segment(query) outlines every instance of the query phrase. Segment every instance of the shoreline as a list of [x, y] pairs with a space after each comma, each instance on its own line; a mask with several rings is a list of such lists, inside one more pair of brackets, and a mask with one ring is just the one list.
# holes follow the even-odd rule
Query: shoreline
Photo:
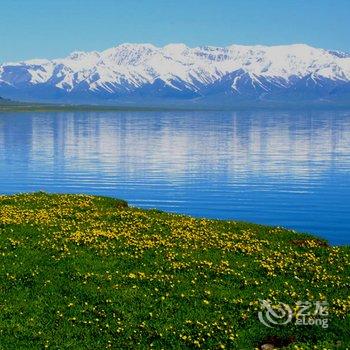
[[350, 110], [350, 104], [334, 103], [315, 103], [311, 102], [299, 103], [281, 103], [277, 102], [267, 103], [240, 103], [229, 105], [219, 105], [221, 106], [211, 105], [172, 104], [164, 105], [144, 105], [140, 104], [131, 105], [123, 104], [117, 105], [109, 104], [72, 104], [50, 103], [10, 102], [6, 103], [0, 102], [0, 113], [13, 112], [91, 112], [178, 112], [226, 112], [253, 111], [299, 111], [342, 110], [346, 111]]

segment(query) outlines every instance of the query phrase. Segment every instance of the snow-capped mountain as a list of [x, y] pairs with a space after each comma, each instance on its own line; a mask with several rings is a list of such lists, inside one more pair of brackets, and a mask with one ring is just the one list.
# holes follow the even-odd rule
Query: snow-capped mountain
[[226, 47], [214, 47], [210, 46], [190, 48], [182, 44], [170, 44], [161, 48], [148, 44], [124, 44], [99, 52], [74, 52], [65, 58], [49, 60], [45, 59], [37, 59], [14, 63], [5, 63], [0, 66], [0, 96], [19, 100], [50, 101], [86, 101], [148, 103], [173, 100], [210, 102], [267, 101], [310, 101], [350, 101], [350, 55], [343, 52], [320, 49], [301, 44], [280, 46], [250, 46], [234, 45]]

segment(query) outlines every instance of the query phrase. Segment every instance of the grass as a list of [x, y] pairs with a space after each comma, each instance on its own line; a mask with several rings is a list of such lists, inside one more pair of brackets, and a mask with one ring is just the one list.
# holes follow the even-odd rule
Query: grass
[[[0, 349], [184, 349], [255, 349], [268, 342], [277, 347], [292, 349], [346, 349], [350, 341], [350, 295], [350, 247], [330, 247], [323, 241], [314, 237], [284, 229], [231, 221], [215, 221], [128, 207], [126, 202], [109, 198], [80, 195], [54, 195], [37, 193], [0, 197]], [[293, 321], [286, 325], [265, 326], [259, 321], [260, 299], [269, 300], [274, 304], [284, 302], [294, 307], [298, 301], [328, 301], [328, 329], [318, 325], [295, 325]]]

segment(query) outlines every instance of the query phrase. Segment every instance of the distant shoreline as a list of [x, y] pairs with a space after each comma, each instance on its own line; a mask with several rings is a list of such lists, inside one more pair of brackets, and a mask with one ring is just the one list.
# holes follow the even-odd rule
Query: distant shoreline
[[156, 111], [214, 111], [240, 111], [255, 110], [259, 111], [270, 110], [339, 110], [350, 110], [350, 103], [343, 104], [339, 103], [332, 104], [330, 103], [277, 103], [243, 103], [235, 105], [224, 105], [220, 106], [208, 105], [183, 105], [169, 104], [168, 106], [164, 105], [112, 105], [77, 104], [32, 103], [24, 102], [14, 102], [5, 100], [5, 102], [0, 102], [0, 113], [9, 112], [73, 112], [88, 111], [107, 112], [118, 111], [122, 112], [131, 111], [137, 112]]

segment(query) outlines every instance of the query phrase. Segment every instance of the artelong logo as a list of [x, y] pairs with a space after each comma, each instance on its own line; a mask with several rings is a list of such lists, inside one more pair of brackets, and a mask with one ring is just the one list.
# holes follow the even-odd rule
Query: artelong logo
[[325, 329], [328, 328], [328, 303], [325, 301], [316, 301], [312, 302], [308, 301], [299, 301], [295, 303], [295, 307], [293, 308], [289, 305], [285, 303], [279, 302], [276, 304], [272, 304], [270, 300], [260, 300], [261, 309], [258, 313], [258, 317], [261, 323], [270, 328], [279, 325], [283, 325], [292, 324], [297, 325], [320, 326]]

